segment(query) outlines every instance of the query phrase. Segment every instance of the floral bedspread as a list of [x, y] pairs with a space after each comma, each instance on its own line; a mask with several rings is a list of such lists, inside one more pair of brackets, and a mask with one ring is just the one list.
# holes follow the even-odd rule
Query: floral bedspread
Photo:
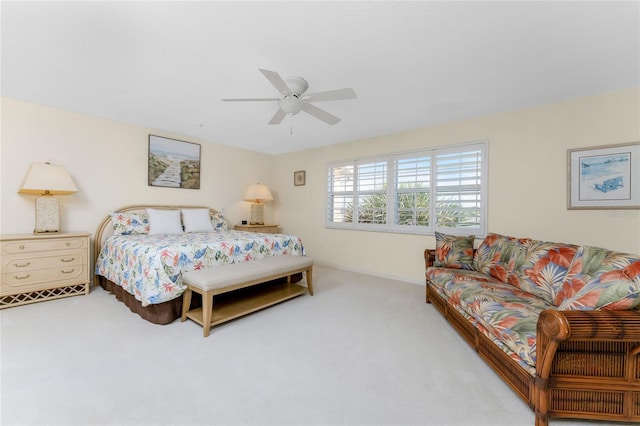
[[189, 233], [177, 235], [114, 235], [107, 238], [96, 261], [95, 272], [122, 287], [145, 306], [169, 301], [181, 295], [185, 288], [181, 278], [182, 272], [212, 267], [218, 265], [248, 261], [276, 255], [304, 255], [304, 249], [300, 237], [281, 234], [264, 234], [239, 231], [215, 231], [217, 232]]

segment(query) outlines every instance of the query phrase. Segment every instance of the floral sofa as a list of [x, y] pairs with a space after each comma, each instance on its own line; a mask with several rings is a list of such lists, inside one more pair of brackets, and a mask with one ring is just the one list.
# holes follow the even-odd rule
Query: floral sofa
[[479, 354], [535, 411], [536, 425], [547, 425], [549, 417], [581, 418], [614, 421], [640, 421], [640, 268], [640, 256], [620, 253], [600, 248], [490, 234], [474, 250], [474, 237], [451, 236], [437, 233], [436, 250], [425, 249], [426, 277], [426, 302], [434, 305]]

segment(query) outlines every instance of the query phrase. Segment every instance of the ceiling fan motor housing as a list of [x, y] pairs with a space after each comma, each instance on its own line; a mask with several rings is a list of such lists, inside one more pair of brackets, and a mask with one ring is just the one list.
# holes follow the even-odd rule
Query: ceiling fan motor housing
[[289, 88], [292, 93], [298, 95], [302, 95], [308, 88], [308, 82], [303, 78], [295, 76], [288, 76], [283, 79]]
[[283, 79], [291, 92], [291, 95], [286, 95], [281, 99], [278, 102], [280, 109], [287, 114], [292, 115], [298, 114], [303, 109], [303, 102], [300, 97], [308, 88], [308, 82], [303, 78], [295, 76], [288, 76]]

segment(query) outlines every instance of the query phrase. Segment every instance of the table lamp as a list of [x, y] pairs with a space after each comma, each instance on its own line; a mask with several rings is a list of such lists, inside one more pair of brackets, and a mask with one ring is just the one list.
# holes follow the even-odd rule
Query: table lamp
[[61, 165], [53, 165], [49, 163], [32, 163], [29, 169], [18, 192], [21, 194], [36, 194], [41, 196], [37, 198], [35, 203], [36, 209], [36, 223], [34, 231], [35, 234], [44, 233], [56, 233], [60, 231], [59, 220], [59, 204], [58, 199], [53, 195], [65, 195], [77, 192], [77, 188], [65, 167]]
[[258, 183], [249, 186], [246, 191], [244, 197], [245, 201], [252, 201], [251, 208], [250, 224], [255, 225], [264, 225], [264, 205], [261, 201], [268, 201], [273, 200], [272, 194], [267, 186], [263, 184]]

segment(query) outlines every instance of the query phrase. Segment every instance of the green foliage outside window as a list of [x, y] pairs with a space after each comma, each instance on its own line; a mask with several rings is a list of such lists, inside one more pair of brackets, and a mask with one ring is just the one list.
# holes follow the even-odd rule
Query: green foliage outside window
[[[422, 184], [400, 184], [397, 193], [397, 225], [429, 226], [431, 192], [424, 190], [428, 188]], [[379, 193], [360, 196], [360, 200], [358, 212], [358, 222], [369, 224], [386, 224], [387, 208], [387, 200], [386, 187], [382, 187]], [[455, 227], [463, 225], [470, 218], [475, 216], [473, 212], [464, 211], [460, 202], [439, 202], [438, 207], [438, 227]], [[353, 222], [353, 203], [348, 203], [345, 209], [344, 216], [344, 222]], [[409, 191], [413, 189], [423, 190], [424, 191]]]

